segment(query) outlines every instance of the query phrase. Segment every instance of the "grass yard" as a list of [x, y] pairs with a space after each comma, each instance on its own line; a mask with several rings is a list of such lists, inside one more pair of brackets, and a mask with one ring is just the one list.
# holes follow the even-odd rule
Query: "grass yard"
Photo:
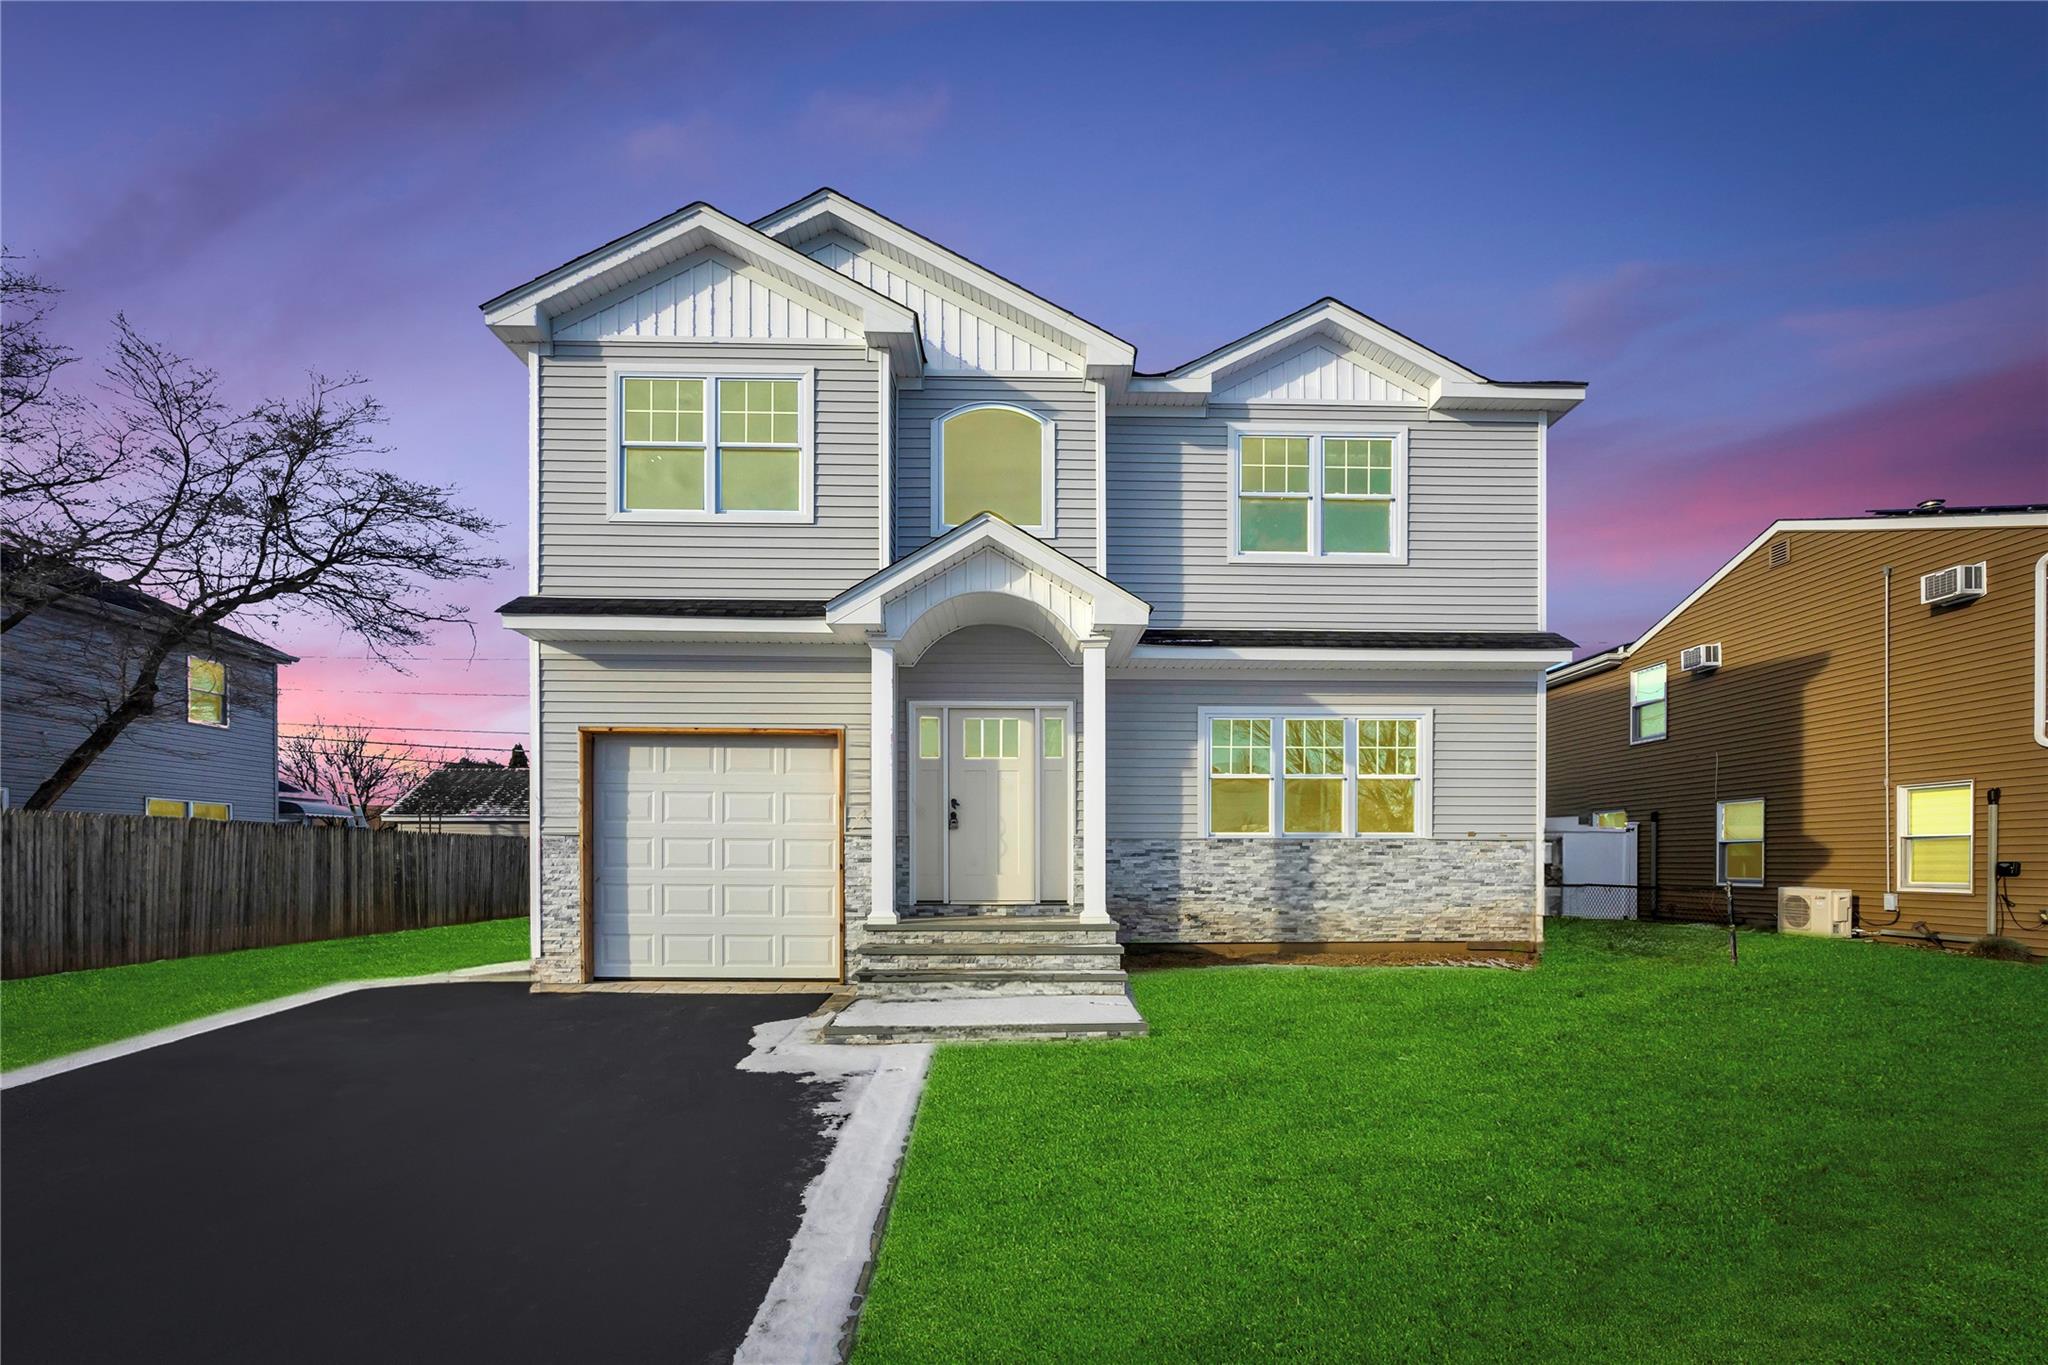
[[524, 959], [528, 952], [528, 919], [521, 917], [462, 925], [322, 941], [0, 982], [0, 1069], [10, 1069], [204, 1016], [340, 981], [433, 974], [473, 966]]
[[1555, 923], [1545, 964], [1533, 971], [1255, 967], [1139, 973], [1133, 989], [1155, 1032], [1141, 1041], [947, 1048], [935, 1059], [856, 1343], [856, 1364], [1022, 1360], [1213, 1361], [1556, 1357], [1647, 1359], [2048, 1359], [2048, 1320], [2038, 1296], [2048, 1277], [2048, 975], [2034, 967], [1859, 944], [1745, 933], [1740, 967], [1728, 965], [1725, 934], [1708, 928]]

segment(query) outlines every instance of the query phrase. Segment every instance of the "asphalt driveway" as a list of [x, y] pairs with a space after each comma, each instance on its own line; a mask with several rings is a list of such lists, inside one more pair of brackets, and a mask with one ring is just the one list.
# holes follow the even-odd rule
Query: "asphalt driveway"
[[828, 1089], [792, 1076], [737, 1072], [755, 1024], [809, 1012], [822, 996], [530, 995], [522, 984], [459, 984], [364, 990], [19, 1087], [1, 1097], [0, 1342], [10, 1365], [81, 1361], [721, 1361], [741, 1342], [800, 1222], [800, 1195], [830, 1153], [825, 1120], [813, 1111]]

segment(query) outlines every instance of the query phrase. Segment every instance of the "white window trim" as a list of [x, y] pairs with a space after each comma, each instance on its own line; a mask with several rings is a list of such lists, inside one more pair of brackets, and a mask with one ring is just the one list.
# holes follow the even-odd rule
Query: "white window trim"
[[[1406, 425], [1270, 424], [1251, 422], [1230, 422], [1226, 496], [1228, 508], [1228, 562], [1255, 564], [1316, 562], [1405, 565], [1408, 557], [1408, 463], [1409, 429]], [[1323, 506], [1323, 442], [1328, 439], [1392, 440], [1394, 448], [1390, 522], [1390, 550], [1378, 553], [1324, 552], [1322, 548]], [[1304, 551], [1244, 551], [1239, 548], [1242, 442], [1247, 437], [1305, 438], [1309, 444], [1309, 489], [1305, 496], [1309, 507], [1309, 548]]]
[[[225, 660], [188, 652], [187, 657], [187, 698], [185, 722], [190, 725], [219, 730], [231, 729], [234, 708], [231, 701], [231, 672]], [[221, 691], [221, 707], [222, 719], [218, 722], [192, 719], [191, 708], [190, 666], [194, 660], [219, 666], [222, 674]]]
[[[1975, 853], [1975, 780], [1925, 782], [1899, 785], [1896, 790], [1895, 828], [1897, 832], [1894, 854], [1897, 887], [1900, 891], [1928, 894], [1974, 895]], [[1968, 880], [1962, 885], [1920, 883], [1909, 881], [1907, 875], [1910, 864], [1907, 854], [1909, 843], [1913, 838], [1951, 838], [1960, 836], [1915, 836], [1907, 833], [1908, 795], [1912, 791], [1949, 788], [1966, 787], [1970, 800], [1970, 818], [1968, 824]]]
[[[1197, 762], [1199, 838], [1237, 840], [1417, 839], [1433, 837], [1433, 708], [1359, 706], [1346, 708], [1288, 706], [1280, 707], [1203, 707], [1198, 710]], [[1285, 721], [1336, 718], [1344, 722], [1343, 830], [1330, 833], [1283, 833]], [[1210, 831], [1211, 781], [1211, 721], [1218, 719], [1265, 720], [1271, 722], [1271, 774], [1269, 798], [1269, 830], [1262, 833], [1215, 833]], [[1356, 828], [1356, 785], [1358, 780], [1357, 721], [1362, 720], [1411, 720], [1417, 723], [1416, 828], [1412, 833], [1359, 832]]]
[[[607, 472], [607, 519], [611, 521], [735, 524], [740, 523], [814, 524], [817, 459], [815, 440], [816, 367], [689, 362], [611, 363], [606, 368], [608, 391], [606, 408]], [[623, 383], [628, 378], [704, 380], [706, 509], [626, 509], [623, 500], [624, 441], [622, 429]], [[717, 380], [795, 381], [798, 385], [799, 505], [795, 511], [721, 511], [715, 507], [718, 486], [717, 387]]]
[[1040, 524], [1018, 526], [1022, 531], [1047, 539], [1056, 534], [1056, 424], [1050, 417], [1017, 404], [997, 401], [968, 403], [953, 408], [934, 418], [930, 425], [930, 460], [929, 481], [931, 532], [935, 537], [955, 528], [955, 524], [945, 522], [943, 496], [943, 436], [945, 424], [955, 418], [974, 411], [997, 409], [1018, 413], [1039, 424], [1041, 431], [1041, 506], [1044, 516]]
[[[1766, 798], [1751, 798], [1745, 797], [1717, 801], [1715, 822], [1716, 832], [1716, 885], [1739, 887], [1763, 887], [1768, 869], [1768, 802]], [[1730, 805], [1753, 803], [1763, 807], [1764, 825], [1763, 835], [1756, 839], [1729, 839], [1725, 837], [1725, 810]], [[1725, 869], [1725, 849], [1730, 843], [1758, 843], [1763, 869], [1756, 878], [1728, 878]]]
[[[1670, 669], [1668, 664], [1659, 662], [1648, 664], [1630, 671], [1627, 697], [1628, 703], [1627, 713], [1628, 739], [1631, 746], [1661, 742], [1668, 738], [1669, 730], [1670, 694]], [[1637, 675], [1660, 668], [1664, 671], [1664, 692], [1659, 699], [1665, 706], [1663, 731], [1654, 736], [1637, 737], [1635, 719], [1636, 712], [1641, 705], [1653, 704], [1636, 702], [1634, 680]]]

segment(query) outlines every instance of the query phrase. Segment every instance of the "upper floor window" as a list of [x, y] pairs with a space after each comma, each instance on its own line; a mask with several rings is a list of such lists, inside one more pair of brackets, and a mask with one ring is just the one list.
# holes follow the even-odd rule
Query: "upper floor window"
[[1249, 432], [1240, 433], [1234, 442], [1231, 556], [1236, 559], [1293, 556], [1400, 562], [1405, 561], [1405, 433], [1299, 434]]
[[187, 666], [187, 723], [225, 728], [228, 723], [227, 672], [223, 663], [188, 655]]
[[1904, 890], [1970, 892], [1974, 862], [1974, 783], [1964, 782], [1937, 785], [1903, 786], [1898, 789], [1898, 885]]
[[616, 513], [660, 519], [808, 520], [810, 514], [811, 466], [805, 398], [808, 382], [798, 376], [621, 374], [618, 379]]
[[1667, 665], [1659, 663], [1632, 671], [1630, 678], [1630, 743], [1637, 743], [1660, 740], [1667, 735], [1667, 703], [1666, 699]]
[[934, 534], [959, 526], [982, 512], [992, 513], [1033, 534], [1050, 536], [1054, 528], [1054, 423], [1016, 406], [988, 404], [958, 409], [935, 420], [932, 425]]

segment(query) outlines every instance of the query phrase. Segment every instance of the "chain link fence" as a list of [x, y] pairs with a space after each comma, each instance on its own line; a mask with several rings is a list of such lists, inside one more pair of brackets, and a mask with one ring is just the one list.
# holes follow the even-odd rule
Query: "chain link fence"
[[1561, 882], [1548, 885], [1545, 912], [1547, 916], [1604, 920], [1633, 920], [1681, 923], [1727, 923], [1732, 915], [1731, 891], [1725, 887], [1706, 885], [1635, 885]]

